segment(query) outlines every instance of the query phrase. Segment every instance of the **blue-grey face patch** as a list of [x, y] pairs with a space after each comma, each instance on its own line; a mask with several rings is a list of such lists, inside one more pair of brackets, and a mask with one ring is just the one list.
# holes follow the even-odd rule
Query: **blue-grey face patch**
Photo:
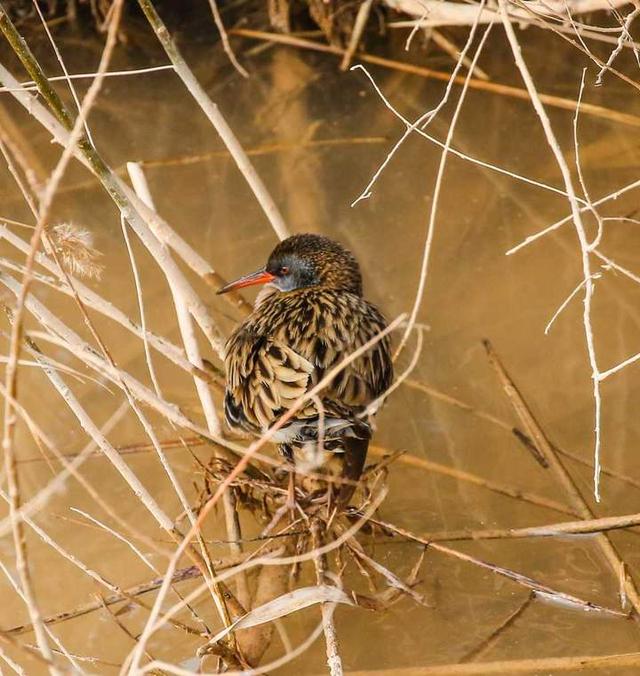
[[[312, 262], [295, 255], [286, 255], [279, 260], [271, 262], [268, 267], [270, 272], [277, 277], [270, 283], [282, 292], [285, 292], [300, 288], [312, 286], [318, 283], [316, 272]], [[282, 268], [286, 268], [290, 271], [286, 274], [281, 273]]]

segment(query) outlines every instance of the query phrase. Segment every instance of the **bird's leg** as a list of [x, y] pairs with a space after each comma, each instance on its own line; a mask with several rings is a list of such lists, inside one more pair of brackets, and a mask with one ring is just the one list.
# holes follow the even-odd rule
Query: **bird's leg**
[[356, 488], [355, 483], [359, 480], [363, 470], [366, 459], [369, 441], [368, 439], [348, 438], [344, 440], [345, 447], [342, 477], [349, 480], [354, 483], [347, 484], [347, 483], [342, 484], [338, 491], [337, 502], [341, 507], [346, 507]]
[[295, 512], [296, 505], [295, 494], [295, 466], [289, 470], [289, 476], [287, 496], [287, 507], [291, 513]]
[[292, 447], [286, 443], [279, 446], [279, 451], [285, 459], [288, 466], [287, 470], [289, 475], [286, 503], [289, 511], [293, 513], [295, 509], [296, 502], [295, 497], [295, 461]]

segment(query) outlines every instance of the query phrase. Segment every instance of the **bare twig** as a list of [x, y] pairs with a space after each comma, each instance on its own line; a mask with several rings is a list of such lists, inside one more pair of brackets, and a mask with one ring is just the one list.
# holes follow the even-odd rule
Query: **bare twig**
[[405, 529], [373, 517], [371, 521], [379, 525], [390, 533], [395, 533], [433, 549], [446, 555], [490, 571], [497, 575], [511, 580], [517, 584], [531, 590], [542, 597], [563, 604], [567, 604], [586, 611], [594, 610], [618, 617], [625, 618], [629, 616], [622, 611], [600, 605], [563, 592], [541, 583], [521, 573], [492, 563], [444, 545], [430, 541]]
[[[509, 399], [513, 404], [517, 414], [533, 439], [566, 491], [572, 506], [582, 519], [591, 520], [594, 516], [571, 476], [558, 456], [557, 452], [550, 443], [536, 419], [488, 341], [484, 342], [492, 365], [495, 369]], [[622, 559], [605, 533], [599, 533], [596, 538], [598, 544], [609, 564], [617, 577], [622, 563]], [[625, 580], [625, 591], [636, 613], [640, 615], [640, 596], [632, 578], [628, 575]]]
[[[473, 69], [471, 67], [464, 81], [462, 90], [450, 123], [439, 165], [434, 186], [422, 259], [418, 285], [410, 316], [402, 337], [394, 354], [395, 359], [401, 352], [416, 321], [422, 302], [426, 285], [431, 248], [435, 231], [436, 218], [438, 210], [439, 198], [449, 149], [458, 118], [461, 111]], [[491, 22], [484, 33], [477, 48], [472, 61], [472, 67], [476, 64], [493, 25]], [[474, 23], [468, 40], [473, 38], [478, 23]], [[478, 11], [481, 12], [484, 6], [485, 0], [482, 0]]]
[[[339, 652], [337, 635], [333, 615], [335, 604], [322, 603], [321, 610], [323, 630], [325, 638], [327, 661], [330, 676], [343, 676], [343, 671], [342, 661]], [[326, 584], [325, 576], [326, 572], [326, 562], [322, 556], [318, 556], [314, 558], [314, 563], [316, 574], [316, 581], [318, 585]], [[318, 549], [321, 544], [321, 527], [319, 521], [315, 521], [312, 525], [312, 533], [314, 537], [314, 549]]]
[[349, 41], [340, 65], [341, 71], [346, 71], [349, 67], [354, 54], [358, 47], [369, 16], [372, 4], [372, 0], [364, 0], [359, 7]]
[[284, 240], [289, 234], [288, 229], [277, 207], [232, 130], [220, 112], [217, 105], [212, 101], [197, 80], [185, 61], [162, 20], [156, 11], [151, 0], [137, 0], [175, 69], [176, 73], [182, 80], [194, 99], [202, 109], [212, 123], [234, 159], [239, 169], [247, 181], [278, 237]]
[[583, 325], [593, 385], [594, 407], [594, 432], [594, 493], [596, 500], [600, 500], [599, 484], [600, 480], [601, 408], [601, 399], [599, 374], [594, 337], [591, 320], [591, 311], [593, 291], [593, 281], [590, 258], [590, 245], [585, 231], [570, 172], [552, 127], [548, 116], [523, 57], [516, 35], [508, 15], [506, 0], [499, 0], [500, 12], [507, 37], [517, 66], [531, 98], [532, 104], [539, 118], [549, 145], [555, 158], [563, 178], [576, 232], [579, 242], [584, 283], [583, 318]]
[[239, 74], [246, 78], [249, 76], [247, 72], [244, 68], [238, 61], [228, 39], [228, 35], [223, 22], [216, 0], [209, 0], [209, 4], [211, 9], [213, 18], [220, 35], [224, 51], [227, 55], [230, 61]]
[[[249, 38], [255, 39], [342, 56], [345, 52], [338, 47], [291, 36], [246, 29], [233, 29], [230, 33]], [[361, 61], [386, 68], [400, 71], [431, 79], [446, 81], [450, 79], [450, 74], [409, 63], [394, 60], [366, 53], [357, 53], [357, 57]], [[529, 101], [529, 96], [526, 89], [473, 78], [469, 80], [468, 88], [485, 91], [522, 100]], [[582, 106], [583, 113], [624, 124], [632, 126], [640, 126], [640, 117], [592, 104]], [[576, 101], [558, 96], [546, 94], [540, 94], [540, 99], [544, 104], [566, 110], [575, 111]], [[477, 4], [464, 5], [473, 11], [473, 16], [477, 15]], [[458, 76], [455, 80], [456, 84], [463, 85], [466, 77]]]
[[472, 66], [471, 61], [468, 56], [462, 55], [456, 45], [451, 41], [440, 31], [431, 28], [430, 37], [434, 43], [453, 58], [454, 62], [461, 61], [464, 66], [472, 71], [472, 75], [481, 80], [489, 81], [490, 78], [485, 71], [481, 69], [478, 65]]

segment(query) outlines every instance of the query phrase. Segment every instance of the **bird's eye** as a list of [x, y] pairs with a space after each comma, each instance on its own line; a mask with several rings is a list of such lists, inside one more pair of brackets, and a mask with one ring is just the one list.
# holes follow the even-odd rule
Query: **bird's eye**
[[280, 275], [288, 275], [290, 271], [288, 266], [282, 266], [279, 271]]

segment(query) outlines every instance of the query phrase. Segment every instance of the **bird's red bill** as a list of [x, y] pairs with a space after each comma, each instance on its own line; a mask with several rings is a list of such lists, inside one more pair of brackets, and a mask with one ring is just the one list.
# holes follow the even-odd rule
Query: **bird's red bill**
[[236, 280], [229, 283], [216, 292], [218, 295], [249, 286], [263, 284], [273, 281], [275, 276], [263, 269], [244, 276]]

